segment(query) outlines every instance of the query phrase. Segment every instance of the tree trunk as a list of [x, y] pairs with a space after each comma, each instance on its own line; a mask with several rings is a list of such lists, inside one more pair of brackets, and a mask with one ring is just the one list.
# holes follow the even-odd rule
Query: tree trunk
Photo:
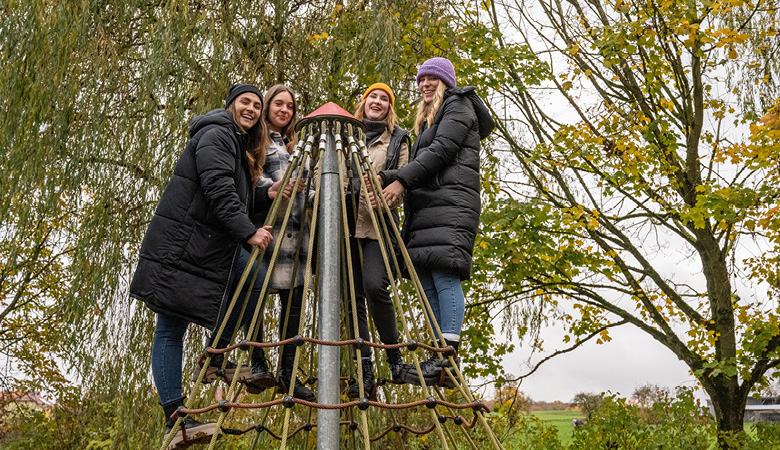
[[705, 388], [711, 399], [716, 419], [718, 435], [718, 448], [723, 449], [728, 449], [737, 448], [735, 443], [732, 438], [737, 434], [744, 432], [744, 427], [743, 422], [747, 395], [747, 391], [739, 388], [738, 383], [735, 379], [728, 379], [726, 383], [705, 383]]

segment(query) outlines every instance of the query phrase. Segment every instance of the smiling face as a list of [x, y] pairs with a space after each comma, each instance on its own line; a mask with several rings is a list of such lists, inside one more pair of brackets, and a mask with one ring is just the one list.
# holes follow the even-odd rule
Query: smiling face
[[390, 98], [388, 94], [382, 90], [378, 89], [375, 89], [368, 94], [366, 98], [365, 109], [364, 113], [366, 119], [374, 121], [380, 121], [385, 119], [390, 107]]
[[429, 103], [433, 101], [436, 91], [441, 80], [437, 77], [433, 75], [423, 75], [420, 79], [419, 85], [418, 86], [423, 98], [424, 103]]
[[286, 91], [282, 91], [271, 99], [268, 112], [266, 119], [268, 123], [268, 128], [272, 130], [272, 131], [281, 132], [284, 127], [289, 124], [294, 112], [295, 105], [292, 97], [290, 93]]
[[256, 124], [260, 117], [262, 109], [262, 101], [258, 96], [252, 93], [244, 93], [234, 100], [234, 119], [241, 129], [246, 132]]

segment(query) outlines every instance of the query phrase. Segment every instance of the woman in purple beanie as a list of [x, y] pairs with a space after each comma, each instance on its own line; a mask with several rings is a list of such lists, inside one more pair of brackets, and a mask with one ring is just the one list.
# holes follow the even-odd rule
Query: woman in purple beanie
[[[475, 91], [475, 87], [458, 87], [453, 64], [447, 58], [435, 57], [424, 62], [418, 71], [416, 79], [422, 98], [417, 111], [414, 127], [417, 136], [408, 165], [399, 169], [380, 171], [386, 200], [393, 203], [405, 193], [405, 219], [402, 231], [402, 237], [445, 341], [440, 346], [450, 345], [457, 353], [465, 309], [465, 300], [461, 282], [470, 278], [472, 255], [481, 212], [480, 189], [480, 141], [489, 135], [495, 125], [486, 107]], [[453, 387], [451, 381], [443, 376], [441, 359], [437, 353], [421, 364], [422, 376], [427, 383]], [[409, 367], [407, 383], [420, 384], [416, 369]]]

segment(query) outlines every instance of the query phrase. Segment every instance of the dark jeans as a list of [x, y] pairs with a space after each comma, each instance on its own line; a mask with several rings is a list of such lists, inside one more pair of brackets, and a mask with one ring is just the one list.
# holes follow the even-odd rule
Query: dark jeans
[[[389, 288], [389, 281], [378, 240], [369, 239], [357, 239], [351, 238], [351, 247], [353, 266], [353, 274], [356, 293], [356, 309], [359, 335], [363, 340], [370, 341], [370, 335], [368, 326], [366, 304], [376, 327], [381, 341], [385, 344], [396, 344], [400, 335], [397, 326], [395, 311]], [[351, 298], [347, 297], [347, 311], [349, 335], [354, 338], [354, 330]], [[362, 357], [369, 357], [371, 353], [371, 347], [365, 347], [362, 352]], [[362, 247], [363, 261], [361, 268], [358, 250], [358, 245]]]
[[182, 368], [183, 338], [189, 324], [186, 320], [160, 313], [157, 317], [157, 323], [152, 350], [152, 368], [153, 376], [160, 400], [160, 404], [164, 407], [177, 401], [183, 399], [182, 392]]
[[[230, 344], [231, 334], [235, 332], [244, 299], [247, 293], [247, 289], [252, 278], [253, 272], [260, 264], [260, 270], [254, 283], [251, 287], [251, 292], [240, 325], [244, 328], [248, 339], [260, 342], [263, 341], [262, 313], [258, 318], [256, 325], [256, 335], [247, 329], [251, 322], [259, 300], [266, 273], [267, 267], [256, 260], [245, 282], [244, 288], [238, 298], [224, 331], [223, 332], [216, 347], [219, 348], [225, 348]], [[228, 301], [232, 300], [233, 295], [251, 255], [250, 252], [242, 248], [239, 255], [235, 276], [231, 288], [231, 293]], [[225, 308], [217, 322], [217, 331], [227, 310]], [[210, 338], [209, 343], [214, 342]]]
[[[183, 398], [182, 391], [182, 367], [183, 339], [190, 322], [186, 320], [160, 313], [157, 318], [157, 323], [152, 350], [152, 368], [153, 376], [160, 400], [160, 404], [164, 406], [171, 404]], [[251, 293], [241, 325], [248, 325], [251, 321], [259, 296], [265, 274], [262, 269], [251, 289]], [[235, 330], [241, 310], [241, 304], [246, 294], [250, 279], [248, 279], [223, 333], [228, 336], [220, 339], [220, 343], [225, 343], [223, 347], [229, 343], [230, 334]], [[241, 249], [236, 270], [238, 271], [231, 289], [232, 295], [251, 254], [245, 250]], [[262, 341], [262, 332], [257, 339]]]

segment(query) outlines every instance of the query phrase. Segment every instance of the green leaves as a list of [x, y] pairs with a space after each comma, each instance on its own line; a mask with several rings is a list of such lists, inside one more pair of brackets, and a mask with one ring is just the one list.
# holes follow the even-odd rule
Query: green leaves
[[[486, 75], [499, 125], [502, 173], [505, 185], [485, 203], [482, 232], [475, 254], [478, 268], [496, 276], [476, 277], [475, 288], [483, 298], [503, 303], [536, 350], [542, 346], [534, 330], [547, 320], [564, 320], [568, 335], [553, 349], [566, 352], [586, 339], [609, 342], [608, 327], [625, 321], [648, 333], [689, 365], [722, 413], [719, 422], [741, 430], [739, 394], [758, 386], [780, 343], [775, 324], [779, 316], [768, 300], [777, 298], [780, 224], [778, 198], [778, 113], [754, 113], [756, 97], [777, 98], [778, 83], [763, 76], [761, 87], [744, 87], [758, 66], [775, 74], [777, 61], [758, 64], [755, 52], [774, 48], [774, 31], [763, 31], [777, 24], [777, 11], [763, 11], [757, 2], [709, 2], [705, 5], [685, 1], [667, 0], [653, 3], [619, 2], [601, 5], [572, 1], [565, 7], [544, 1], [522, 4], [534, 13], [507, 3], [480, 17], [484, 35], [499, 43], [497, 52], [482, 51], [477, 44], [471, 59], [500, 67], [489, 71], [527, 82], [505, 86]], [[533, 48], [536, 55], [514, 55], [522, 64], [501, 59], [501, 50]]]
[[[383, 4], [340, 4], [312, 1], [149, 2], [145, 0], [74, 2], [35, 0], [5, 2], [0, 18], [0, 149], [0, 330], [0, 349], [13, 363], [13, 377], [7, 377], [8, 388], [47, 390], [60, 402], [79, 412], [90, 425], [71, 426], [85, 431], [62, 445], [71, 448], [151, 448], [145, 437], [157, 435], [148, 412], [157, 407], [147, 360], [153, 332], [153, 315], [137, 302], [127, 298], [127, 287], [145, 229], [187, 139], [188, 122], [197, 115], [222, 106], [227, 88], [235, 82], [252, 82], [263, 89], [282, 81], [297, 91], [301, 116], [330, 99], [352, 110], [366, 87], [377, 80], [390, 84], [396, 92], [396, 109], [407, 126], [413, 117], [417, 93], [413, 82], [417, 65], [434, 54], [451, 51], [454, 32], [441, 6], [412, 0]], [[89, 393], [89, 401], [115, 410], [88, 409], [73, 400], [75, 386]], [[189, 357], [202, 350], [201, 331], [193, 333], [185, 351]]]

